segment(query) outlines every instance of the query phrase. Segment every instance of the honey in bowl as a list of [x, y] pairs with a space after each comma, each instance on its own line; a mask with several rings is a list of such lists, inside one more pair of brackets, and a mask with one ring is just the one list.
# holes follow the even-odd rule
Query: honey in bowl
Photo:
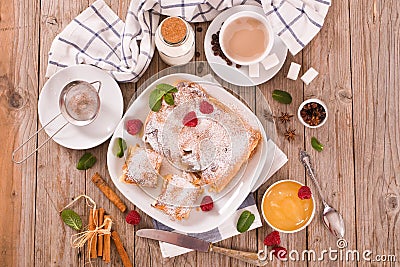
[[286, 232], [296, 232], [306, 227], [311, 221], [314, 215], [315, 204], [313, 198], [301, 200], [298, 196], [298, 190], [301, 188], [302, 184], [296, 181], [288, 180], [283, 180], [272, 185], [265, 193], [262, 202], [262, 211], [264, 218], [270, 226], [279, 231]]

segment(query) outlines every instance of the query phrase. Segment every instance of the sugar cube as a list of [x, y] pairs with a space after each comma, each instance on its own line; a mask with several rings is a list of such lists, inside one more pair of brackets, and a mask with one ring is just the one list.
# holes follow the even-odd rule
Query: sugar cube
[[259, 64], [257, 63], [255, 64], [249, 65], [249, 76], [252, 77], [258, 77], [260, 76], [259, 71]]
[[310, 84], [312, 80], [313, 80], [317, 77], [318, 73], [315, 69], [311, 67], [310, 69], [305, 72], [301, 78], [301, 79], [306, 85]]
[[294, 62], [291, 62], [291, 63], [287, 76], [287, 78], [293, 80], [297, 80], [299, 72], [300, 72], [301, 65]]
[[269, 55], [262, 61], [261, 62], [266, 70], [268, 70], [274, 67], [279, 64], [279, 60], [275, 53], [270, 55]]

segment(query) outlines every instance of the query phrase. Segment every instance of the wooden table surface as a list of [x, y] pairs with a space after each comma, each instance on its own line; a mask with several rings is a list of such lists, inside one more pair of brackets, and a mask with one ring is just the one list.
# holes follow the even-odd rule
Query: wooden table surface
[[[319, 129], [305, 129], [296, 118], [289, 125], [299, 134], [294, 142], [286, 142], [279, 127], [281, 148], [288, 156], [289, 162], [255, 194], [259, 202], [266, 188], [275, 181], [288, 178], [306, 182], [305, 170], [298, 160], [299, 149], [305, 149], [311, 153], [318, 176], [329, 203], [341, 211], [345, 219], [348, 249], [371, 250], [374, 255], [396, 255], [400, 262], [400, 82], [399, 76], [400, 50], [400, 0], [349, 1], [334, 1], [321, 31], [305, 49], [294, 57], [289, 55], [283, 68], [272, 80], [260, 86], [276, 115], [285, 112], [296, 114], [297, 108], [304, 99], [317, 96], [327, 104], [330, 114], [327, 123]], [[70, 21], [90, 4], [93, 0], [13, 0], [0, 2], [0, 138], [1, 142], [0, 159], [0, 266], [82, 266], [87, 260], [86, 255], [70, 247], [69, 240], [74, 231], [63, 224], [58, 211], [78, 195], [84, 193], [91, 196], [115, 218], [117, 229], [129, 255], [135, 266], [245, 266], [238, 261], [214, 254], [194, 252], [171, 259], [162, 259], [158, 243], [135, 237], [135, 230], [152, 226], [151, 218], [141, 212], [143, 220], [137, 228], [126, 224], [123, 215], [103, 196], [89, 179], [97, 171], [115, 188], [107, 172], [106, 153], [108, 142], [87, 151], [95, 154], [99, 161], [89, 171], [78, 171], [74, 166], [84, 152], [64, 148], [52, 141], [24, 164], [15, 166], [11, 161], [11, 153], [19, 144], [40, 127], [37, 114], [37, 102], [40, 91], [46, 81], [44, 76], [47, 63], [47, 53], [54, 38]], [[295, 234], [282, 234], [282, 244], [290, 250], [313, 249], [318, 252], [331, 247], [336, 249], [336, 241], [325, 229], [320, 218], [316, 217], [307, 229]], [[223, 247], [253, 251], [262, 248], [264, 236], [272, 230], [264, 224], [262, 228], [219, 242]], [[307, 87], [301, 80], [291, 81], [285, 77], [292, 60], [302, 65], [301, 73], [313, 66], [321, 74]], [[150, 67], [138, 83], [121, 84], [125, 106], [134, 94], [137, 87], [153, 74], [167, 66], [155, 55]], [[271, 100], [271, 93], [275, 88], [289, 91], [293, 97], [293, 104], [283, 105]], [[203, 41], [208, 23], [196, 25], [197, 50], [201, 55], [194, 60], [204, 60]], [[129, 4], [129, 0], [106, 1], [124, 19]], [[112, 265], [107, 265], [98, 259], [94, 266], [121, 266], [122, 264], [114, 246], [112, 246]], [[307, 263], [311, 266], [358, 265], [354, 262], [330, 261], [326, 260], [322, 263]], [[320, 154], [311, 148], [310, 140], [314, 135], [326, 146]], [[88, 209], [82, 204], [73, 207], [87, 222]], [[33, 149], [48, 136], [43, 133], [28, 146]], [[275, 260], [271, 265], [294, 265], [299, 263], [280, 264]], [[124, 197], [129, 209], [136, 209]], [[358, 266], [371, 265], [361, 260]], [[321, 213], [321, 206], [317, 205], [317, 213]], [[387, 267], [396, 263], [386, 263]]]

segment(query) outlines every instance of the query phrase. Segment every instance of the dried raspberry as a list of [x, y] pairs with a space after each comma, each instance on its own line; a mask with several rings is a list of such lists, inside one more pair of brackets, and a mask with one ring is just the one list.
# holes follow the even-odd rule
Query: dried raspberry
[[310, 188], [307, 186], [302, 186], [298, 191], [298, 197], [303, 200], [306, 199], [310, 199], [312, 195]]
[[280, 235], [278, 231], [274, 231], [272, 232], [266, 236], [264, 240], [264, 244], [267, 246], [273, 246], [280, 245], [281, 240], [280, 239]]
[[127, 214], [127, 215], [125, 219], [128, 224], [137, 225], [140, 223], [141, 219], [140, 215], [137, 211], [133, 210], [131, 211]]
[[211, 197], [210, 196], [206, 196], [204, 197], [203, 197], [200, 207], [202, 211], [209, 211], [213, 209], [213, 201]]
[[280, 246], [279, 246], [272, 248], [273, 254], [277, 259], [281, 260], [286, 259], [287, 255], [287, 249]]
[[200, 104], [200, 112], [204, 114], [209, 114], [213, 112], [214, 110], [214, 109], [213, 105], [206, 101], [202, 101]]
[[143, 124], [140, 120], [136, 119], [131, 119], [133, 120], [128, 120], [126, 123], [126, 128], [128, 133], [132, 135], [135, 135], [139, 133], [143, 125]]
[[188, 127], [196, 127], [198, 123], [198, 117], [197, 119], [196, 114], [194, 111], [190, 111], [192, 112], [187, 113], [183, 119], [183, 124]]

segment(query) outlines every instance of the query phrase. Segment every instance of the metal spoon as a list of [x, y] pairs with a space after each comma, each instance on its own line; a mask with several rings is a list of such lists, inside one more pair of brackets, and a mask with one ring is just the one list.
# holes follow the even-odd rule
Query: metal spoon
[[332, 234], [336, 236], [338, 239], [342, 239], [344, 237], [345, 231], [344, 221], [342, 215], [335, 209], [329, 205], [326, 202], [321, 189], [317, 181], [313, 170], [311, 165], [310, 158], [309, 154], [305, 151], [300, 151], [300, 161], [304, 166], [317, 189], [322, 201], [324, 208], [322, 216], [324, 224]]

